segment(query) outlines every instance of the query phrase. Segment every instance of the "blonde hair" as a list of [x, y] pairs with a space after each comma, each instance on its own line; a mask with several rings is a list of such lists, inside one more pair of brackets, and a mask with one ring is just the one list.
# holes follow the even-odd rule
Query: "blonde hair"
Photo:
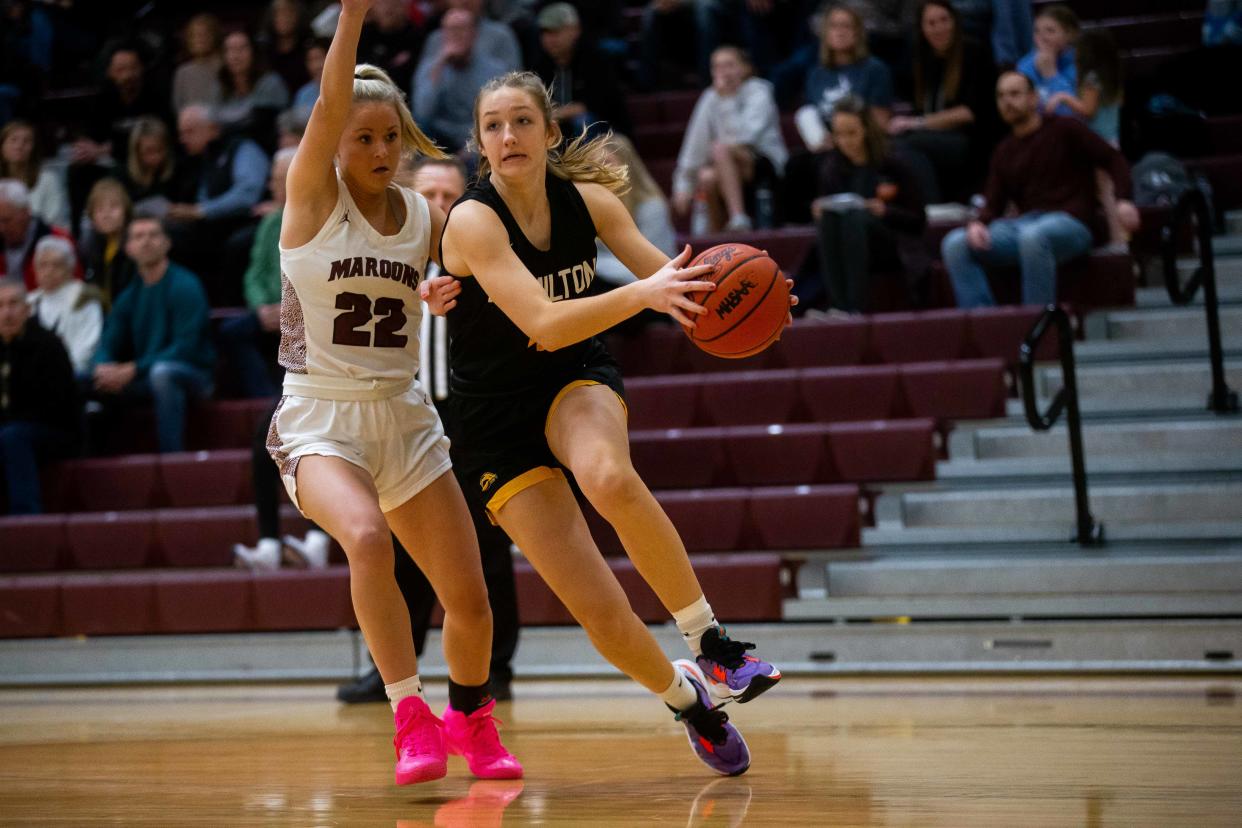
[[[591, 139], [585, 128], [577, 137], [567, 143], [562, 150], [549, 149], [547, 153], [547, 167], [555, 175], [563, 180], [601, 184], [620, 197], [631, 187], [627, 168], [611, 160], [607, 144], [614, 138], [611, 131]], [[476, 97], [471, 142], [472, 148], [479, 151], [480, 159], [476, 180], [484, 180], [491, 172], [490, 164], [481, 150], [480, 109], [483, 97], [504, 88], [513, 88], [528, 94], [541, 112], [546, 126], [554, 131], [560, 144], [561, 133], [559, 125], [552, 117], [551, 95], [537, 74], [529, 71], [514, 71], [493, 78], [484, 85]]]
[[85, 215], [93, 221], [93, 214], [100, 201], [109, 196], [113, 197], [120, 201], [123, 207], [124, 217], [124, 225], [128, 225], [133, 215], [133, 204], [131, 198], [122, 183], [113, 177], [106, 177], [96, 182], [92, 187], [86, 200], [84, 209]]
[[371, 64], [359, 64], [355, 67], [352, 99], [354, 103], [387, 103], [395, 108], [400, 119], [402, 143], [406, 151], [434, 158], [447, 158], [447, 154], [426, 135], [417, 125], [407, 104], [405, 95], [384, 70]]
[[[142, 117], [135, 122], [130, 133], [126, 168], [131, 180], [145, 187], [149, 187], [158, 182], [165, 183], [173, 176], [173, 150], [167, 126], [161, 120], [151, 117]], [[139, 162], [139, 143], [143, 138], [159, 138], [165, 146], [165, 159], [160, 169], [150, 173], [142, 169]]]
[[639, 205], [647, 201], [655, 200], [666, 201], [665, 195], [639, 155], [631, 140], [623, 135], [616, 134], [611, 136], [610, 145], [614, 156], [621, 165], [627, 169], [630, 188], [619, 197], [629, 213], [634, 215]]

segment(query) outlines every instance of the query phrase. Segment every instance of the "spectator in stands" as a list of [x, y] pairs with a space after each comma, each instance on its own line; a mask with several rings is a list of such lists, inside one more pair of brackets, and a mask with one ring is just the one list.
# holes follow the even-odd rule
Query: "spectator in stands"
[[[1018, 62], [1016, 69], [1031, 79], [1039, 94], [1041, 102], [1046, 104], [1051, 98], [1059, 93], [1075, 94], [1078, 86], [1076, 66], [1075, 46], [1081, 27], [1078, 17], [1068, 6], [1057, 4], [1041, 8], [1034, 20], [1034, 48]], [[1073, 110], [1062, 101], [1053, 108], [1052, 113], [1058, 115], [1073, 115]]]
[[441, 52], [445, 35], [444, 26], [449, 11], [460, 10], [468, 12], [476, 22], [475, 47], [478, 53], [489, 56], [505, 67], [504, 71], [513, 71], [523, 68], [522, 51], [517, 38], [510, 27], [484, 15], [483, 0], [447, 0], [444, 14], [439, 27], [430, 33], [424, 46], [420, 63], [430, 55], [434, 56]]
[[291, 92], [300, 88], [309, 78], [305, 63], [304, 48], [311, 36], [310, 28], [305, 6], [302, 0], [271, 0], [259, 40], [265, 63], [280, 77], [286, 90]]
[[185, 58], [174, 71], [172, 97], [173, 111], [178, 112], [189, 104], [200, 103], [211, 105], [219, 103], [222, 93], [219, 76], [222, 68], [221, 29], [218, 18], [210, 13], [200, 13], [190, 18], [183, 29], [183, 42]]
[[804, 143], [813, 152], [825, 151], [832, 148], [830, 129], [832, 114], [838, 101], [849, 94], [861, 99], [872, 108], [872, 118], [886, 128], [891, 114], [893, 87], [890, 70], [884, 63], [869, 55], [864, 24], [858, 12], [846, 6], [836, 5], [829, 8], [822, 16], [819, 55], [819, 63], [807, 74], [805, 90], [806, 105], [797, 112], [797, 126]]
[[83, 133], [72, 143], [67, 181], [74, 227], [88, 192], [96, 181], [108, 174], [107, 165], [123, 156], [133, 127], [139, 118], [150, 117], [169, 123], [168, 94], [148, 75], [141, 50], [136, 43], [122, 42], [108, 52], [105, 85], [83, 117]]
[[0, 393], [0, 467], [5, 477], [9, 514], [39, 514], [42, 510], [39, 469], [41, 462], [65, 453], [75, 442], [78, 414], [73, 370], [66, 350], [58, 337], [31, 320], [24, 284], [18, 279], [0, 279], [0, 377], [4, 378], [4, 393]]
[[138, 215], [129, 223], [125, 250], [136, 265], [140, 277], [121, 294], [108, 317], [93, 362], [94, 389], [101, 400], [109, 403], [154, 400], [159, 449], [162, 453], [183, 451], [188, 398], [208, 398], [213, 388], [214, 351], [209, 333], [209, 309], [204, 291], [196, 275], [169, 260], [170, 240], [159, 219]]
[[0, 179], [19, 179], [29, 188], [32, 214], [46, 224], [68, 228], [70, 223], [70, 212], [67, 192], [61, 171], [52, 165], [44, 162], [33, 123], [22, 120], [12, 120], [0, 130]]
[[911, 33], [918, 31], [918, 0], [853, 0], [847, 4], [862, 16], [870, 52], [899, 76], [904, 75], [909, 68], [911, 55], [910, 51]]
[[44, 82], [50, 68], [54, 35], [53, 26], [47, 11], [29, 0], [8, 0], [0, 9], [0, 92], [0, 125], [4, 124], [36, 96]]
[[451, 152], [456, 152], [465, 147], [473, 125], [473, 102], [479, 90], [490, 78], [503, 74], [512, 68], [494, 53], [477, 46], [478, 22], [472, 13], [463, 9], [454, 8], [445, 13], [441, 27], [429, 39], [415, 74], [412, 93], [413, 115], [426, 134]]
[[[233, 304], [239, 297], [234, 283], [224, 284], [218, 277], [222, 275], [234, 279], [243, 271], [252, 239], [247, 230], [253, 223], [251, 212], [265, 191], [269, 170], [268, 158], [256, 143], [235, 133], [225, 134], [211, 110], [200, 105], [193, 105], [180, 112], [178, 127], [187, 162], [196, 169], [194, 203], [175, 203], [168, 206], [167, 217], [172, 223], [174, 246], [182, 259], [190, 263], [208, 279], [209, 292], [219, 304]], [[224, 257], [220, 255], [224, 241]]]
[[[619, 197], [644, 237], [671, 258], [677, 253], [675, 235], [669, 203], [629, 139], [622, 135], [614, 135], [611, 140], [611, 154], [614, 160], [629, 171], [629, 189]], [[625, 284], [636, 279], [630, 269], [618, 260], [601, 240], [597, 240], [596, 276], [612, 286]]]
[[901, 272], [906, 281], [907, 301], [917, 307], [929, 262], [921, 237], [926, 224], [925, 201], [920, 192], [918, 178], [906, 163], [890, 151], [886, 134], [873, 119], [871, 107], [851, 95], [838, 102], [832, 124], [835, 146], [824, 160], [820, 178], [820, 197], [811, 208], [817, 221], [820, 274], [833, 307], [849, 312], [869, 312], [873, 280], [876, 274]]
[[894, 116], [888, 124], [889, 135], [897, 136], [897, 145], [904, 153], [923, 157], [934, 172], [930, 181], [924, 181], [922, 189], [928, 202], [937, 203], [943, 200], [967, 201], [980, 183], [984, 165], [971, 163], [971, 159], [986, 155], [992, 133], [994, 76], [991, 63], [982, 45], [964, 37], [958, 14], [949, 0], [922, 0], [918, 9], [919, 33], [915, 40], [913, 68], [913, 114]]
[[262, 145], [270, 144], [276, 114], [288, 107], [290, 99], [289, 91], [280, 75], [267, 69], [256, 53], [252, 39], [246, 31], [236, 30], [225, 36], [223, 66], [219, 76], [223, 95], [214, 119], [224, 131], [242, 133]]
[[[1108, 169], [1118, 198], [1129, 199], [1131, 181], [1128, 168], [1122, 155], [1076, 119], [1041, 115], [1039, 94], [1028, 76], [1015, 70], [1001, 75], [996, 88], [999, 114], [1012, 131], [993, 152], [983, 205], [975, 221], [950, 233], [942, 242], [942, 253], [960, 308], [995, 305], [984, 266], [1020, 266], [1023, 304], [1048, 304], [1056, 301], [1057, 265], [1089, 252], [1094, 236], [1102, 237], [1102, 222], [1097, 221], [1096, 168]], [[1118, 201], [1119, 220], [1129, 232], [1137, 228], [1139, 220], [1136, 208], [1127, 200]], [[1003, 218], [1011, 206], [1018, 212], [1016, 218]]]
[[1203, 29], [1203, 45], [1207, 47], [1219, 47], [1235, 45], [1242, 45], [1242, 0], [1208, 0], [1204, 14]]
[[296, 147], [279, 150], [273, 161], [269, 185], [275, 207], [264, 215], [256, 232], [243, 282], [246, 303], [250, 313], [223, 321], [219, 331], [222, 352], [238, 378], [243, 397], [268, 397], [277, 395], [278, 387], [273, 376], [276, 352], [280, 342], [281, 274], [279, 256], [279, 236], [286, 194], [285, 181]]
[[[689, 212], [696, 197], [704, 199], [709, 221], [709, 229], [746, 230], [753, 225], [746, 210], [744, 188], [756, 176], [757, 164], [768, 163], [779, 176], [789, 155], [780, 131], [779, 118], [770, 82], [752, 76], [748, 59], [738, 47], [723, 46], [716, 49], [711, 58], [712, 84], [700, 97], [691, 116], [678, 157], [673, 186], [673, 206], [682, 216]], [[700, 232], [701, 227], [692, 227], [692, 232]]]
[[538, 15], [541, 48], [534, 67], [546, 86], [552, 90], [554, 106], [553, 115], [558, 121], [564, 134], [573, 137], [589, 127], [596, 131], [609, 129], [628, 134], [632, 129], [623, 94], [609, 62], [602, 59], [596, 50], [583, 42], [578, 13], [570, 3], [559, 2], [546, 6]]
[[426, 37], [426, 31], [411, 20], [404, 0], [376, 0], [360, 35], [357, 57], [357, 63], [370, 63], [383, 69], [392, 77], [406, 77], [411, 75], [416, 65]]
[[106, 311], [137, 276], [135, 264], [125, 252], [126, 229], [134, 211], [132, 203], [123, 185], [114, 178], [104, 178], [96, 183], [87, 199], [85, 211], [85, 229], [81, 238], [80, 251], [85, 272], [84, 281], [99, 290]]
[[193, 196], [192, 185], [179, 175], [168, 128], [162, 121], [154, 118], [140, 118], [135, 124], [128, 141], [128, 149], [125, 164], [118, 171], [119, 177], [137, 210], [151, 214], [163, 214], [171, 203], [188, 199]]
[[52, 227], [32, 214], [30, 192], [24, 183], [15, 179], [1, 179], [0, 184], [0, 239], [3, 243], [3, 256], [0, 260], [0, 278], [7, 276], [22, 279], [28, 290], [36, 286], [34, 266], [34, 248], [38, 240], [48, 235], [68, 237], [68, 233], [60, 228]]
[[306, 67], [309, 79], [303, 86], [296, 91], [292, 104], [292, 108], [305, 110], [308, 114], [319, 97], [321, 79], [328, 47], [331, 42], [321, 39], [316, 39], [309, 42], [306, 47], [305, 56]]
[[104, 317], [103, 296], [99, 288], [73, 278], [78, 260], [71, 240], [56, 236], [45, 236], [36, 245], [34, 262], [38, 287], [28, 298], [33, 314], [43, 328], [56, 334], [66, 347], [76, 376], [85, 380], [90, 374], [91, 360], [101, 335]]
[[[710, 54], [717, 44], [718, 32], [715, 0], [649, 0], [643, 12], [638, 71], [638, 84], [645, 92], [678, 85], [680, 77], [668, 77], [667, 68], [672, 64], [680, 71], [691, 68], [704, 83], [710, 78]], [[687, 40], [692, 35], [694, 39], [694, 50], [687, 48]]]

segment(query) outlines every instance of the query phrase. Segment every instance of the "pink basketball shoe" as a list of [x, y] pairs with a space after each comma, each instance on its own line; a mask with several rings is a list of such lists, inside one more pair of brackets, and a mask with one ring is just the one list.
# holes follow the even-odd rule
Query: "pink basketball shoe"
[[437, 718], [424, 701], [417, 696], [410, 696], [400, 702], [394, 715], [396, 734], [393, 741], [396, 754], [395, 781], [398, 786], [434, 780], [444, 777], [447, 772], [447, 754], [444, 732], [444, 722]]
[[470, 770], [476, 777], [484, 779], [515, 779], [523, 777], [523, 768], [516, 758], [505, 749], [501, 743], [496, 725], [497, 721], [492, 715], [496, 703], [494, 699], [468, 716], [450, 707], [446, 707], [443, 719], [445, 736], [449, 753], [464, 756]]

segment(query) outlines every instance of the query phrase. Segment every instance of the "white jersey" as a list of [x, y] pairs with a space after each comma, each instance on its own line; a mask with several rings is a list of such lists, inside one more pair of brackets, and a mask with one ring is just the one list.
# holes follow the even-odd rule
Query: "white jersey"
[[346, 186], [338, 175], [338, 200], [333, 212], [313, 239], [295, 250], [281, 247], [282, 290], [280, 364], [286, 369], [285, 394], [340, 400], [382, 399], [408, 390], [418, 371], [420, 322], [424, 311], [417, 291], [428, 262], [431, 225], [427, 201], [409, 188], [396, 187], [405, 204], [405, 219], [399, 232], [388, 237], [377, 232], [358, 210]]

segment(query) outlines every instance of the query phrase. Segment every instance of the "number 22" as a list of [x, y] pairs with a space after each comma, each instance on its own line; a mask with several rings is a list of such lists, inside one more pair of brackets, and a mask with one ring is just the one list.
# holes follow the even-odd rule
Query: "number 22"
[[[334, 321], [332, 342], [337, 345], [403, 348], [408, 342], [408, 336], [398, 333], [407, 321], [402, 300], [394, 297], [382, 297], [375, 300], [373, 314], [371, 298], [365, 295], [353, 293], [340, 293], [336, 298], [335, 307], [345, 312], [338, 315]], [[366, 331], [358, 329], [374, 317], [380, 317], [374, 327], [374, 337]]]

